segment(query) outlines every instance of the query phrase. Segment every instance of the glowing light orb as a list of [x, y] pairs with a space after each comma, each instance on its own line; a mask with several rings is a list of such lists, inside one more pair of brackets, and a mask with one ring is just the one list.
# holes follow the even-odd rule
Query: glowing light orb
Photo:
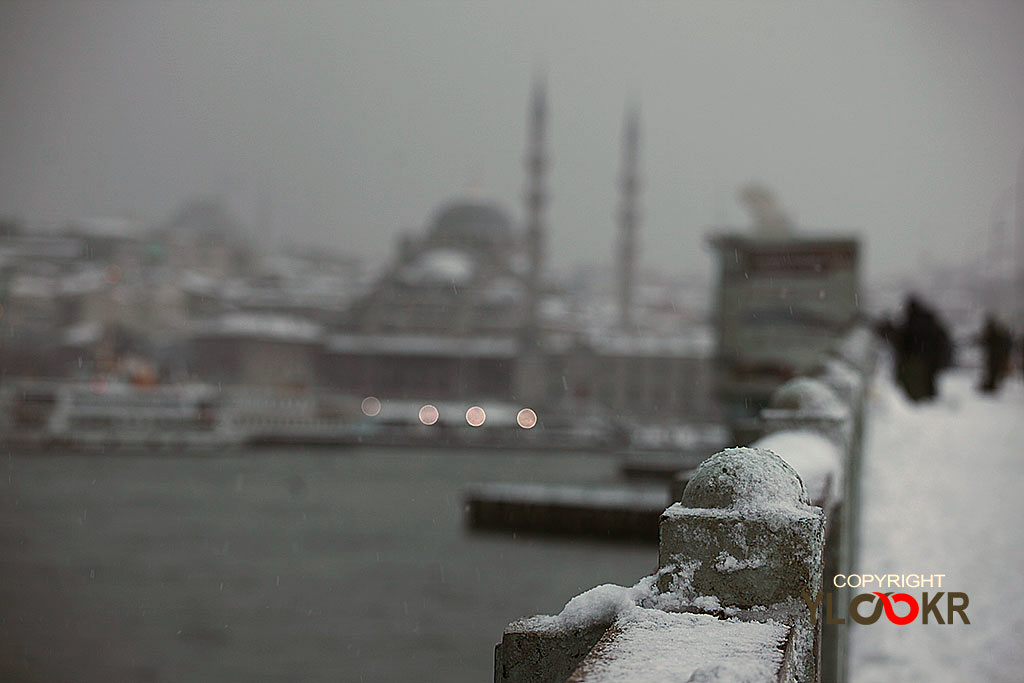
[[370, 395], [369, 397], [364, 398], [361, 404], [361, 410], [366, 416], [373, 417], [379, 414], [381, 410], [381, 403], [379, 399]]
[[538, 419], [535, 411], [529, 408], [524, 408], [518, 412], [516, 419], [518, 425], [524, 429], [532, 429], [537, 423]]
[[478, 427], [484, 424], [486, 417], [484, 409], [478, 406], [473, 406], [466, 411], [466, 420], [469, 425], [473, 427]]
[[420, 407], [418, 418], [425, 425], [433, 425], [438, 421], [439, 415], [438, 409], [434, 406], [430, 404]]

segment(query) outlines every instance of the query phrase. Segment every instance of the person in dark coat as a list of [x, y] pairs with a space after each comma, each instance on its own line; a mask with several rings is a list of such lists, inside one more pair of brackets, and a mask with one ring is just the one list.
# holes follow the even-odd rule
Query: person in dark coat
[[1019, 358], [1021, 372], [1024, 377], [1024, 335], [1022, 335], [1019, 341], [1020, 350], [1021, 352]]
[[983, 393], [995, 393], [1005, 377], [1009, 374], [1010, 360], [1013, 345], [1011, 336], [1008, 329], [1001, 324], [992, 314], [988, 314], [983, 328], [978, 338], [984, 353], [984, 372], [980, 388]]
[[950, 336], [936, 314], [916, 297], [910, 296], [906, 302], [903, 322], [896, 330], [894, 337], [894, 346], [896, 357], [896, 378], [910, 399], [916, 401], [934, 398], [937, 394], [936, 378], [939, 372], [951, 366], [953, 358], [953, 347]]

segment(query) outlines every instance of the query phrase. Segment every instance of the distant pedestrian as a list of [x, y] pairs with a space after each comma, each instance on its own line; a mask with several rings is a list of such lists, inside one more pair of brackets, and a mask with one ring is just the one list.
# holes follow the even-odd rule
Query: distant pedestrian
[[1009, 330], [1000, 323], [992, 314], [988, 314], [983, 328], [977, 339], [984, 352], [984, 372], [979, 389], [985, 393], [994, 393], [998, 391], [1000, 385], [1009, 373], [1011, 355], [1013, 343]]
[[953, 358], [953, 348], [950, 336], [936, 314], [915, 296], [909, 296], [906, 302], [903, 321], [895, 330], [893, 337], [896, 360], [896, 378], [910, 399], [916, 401], [934, 398], [937, 394], [936, 378], [939, 372], [951, 366]]
[[1021, 353], [1020, 357], [1021, 365], [1021, 375], [1024, 375], [1024, 335], [1021, 335]]

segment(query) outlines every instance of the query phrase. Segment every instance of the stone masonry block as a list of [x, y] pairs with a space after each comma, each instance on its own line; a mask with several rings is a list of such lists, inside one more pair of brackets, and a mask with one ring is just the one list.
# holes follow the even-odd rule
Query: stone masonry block
[[[805, 488], [798, 474], [775, 453], [763, 449], [739, 448], [724, 451], [706, 460], [696, 472], [684, 492], [682, 500], [665, 511], [661, 518], [660, 568], [676, 567], [685, 575], [696, 595], [717, 596], [723, 606], [746, 608], [776, 604], [792, 598], [799, 600], [804, 590], [814, 595], [820, 587], [825, 521], [822, 509], [809, 505]], [[666, 578], [663, 590], [671, 580]]]

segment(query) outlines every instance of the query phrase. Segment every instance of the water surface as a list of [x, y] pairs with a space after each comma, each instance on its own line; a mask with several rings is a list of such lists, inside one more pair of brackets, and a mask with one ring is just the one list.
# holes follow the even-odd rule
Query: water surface
[[359, 449], [336, 452], [285, 450], [186, 456], [162, 454], [6, 455], [0, 465], [0, 679], [48, 681], [171, 680], [486, 681], [492, 678], [493, 647], [507, 621], [522, 615], [557, 612], [570, 597], [603, 582], [630, 584], [656, 568], [656, 547], [477, 533], [464, 528], [462, 493], [468, 483], [499, 481], [590, 483], [615, 481], [618, 461], [610, 455]]

